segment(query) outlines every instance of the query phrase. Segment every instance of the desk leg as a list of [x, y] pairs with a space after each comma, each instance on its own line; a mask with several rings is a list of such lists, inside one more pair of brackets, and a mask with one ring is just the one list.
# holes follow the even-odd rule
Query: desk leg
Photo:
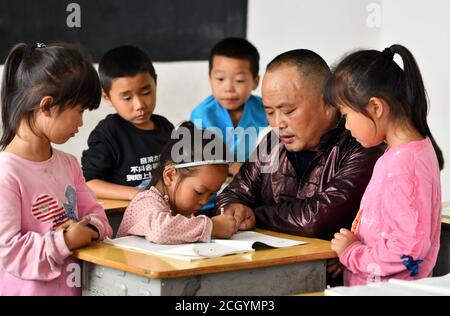
[[175, 295], [202, 296], [225, 295], [229, 296], [244, 295], [287, 295], [323, 291], [326, 285], [326, 260], [314, 261], [262, 268], [227, 272], [208, 274], [187, 277], [164, 279], [150, 279], [121, 271], [83, 262], [83, 295]]

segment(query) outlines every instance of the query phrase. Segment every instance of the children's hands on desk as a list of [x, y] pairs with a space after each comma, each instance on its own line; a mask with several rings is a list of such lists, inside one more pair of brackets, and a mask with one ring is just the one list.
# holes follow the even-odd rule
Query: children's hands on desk
[[223, 215], [218, 215], [211, 218], [213, 223], [212, 236], [212, 237], [221, 238], [225, 238], [227, 239], [231, 237], [236, 231], [236, 221], [233, 215], [225, 214], [221, 214]]
[[331, 248], [336, 252], [338, 256], [341, 256], [342, 254], [348, 246], [359, 240], [352, 232], [347, 229], [343, 228], [339, 231], [339, 232], [335, 233], [334, 237], [335, 238], [331, 240]]
[[254, 212], [247, 206], [243, 204], [237, 203], [232, 203], [224, 207], [224, 214], [229, 214], [233, 215], [236, 220], [237, 230], [249, 230], [254, 228], [256, 221]]
[[92, 241], [98, 239], [99, 234], [89, 227], [90, 222], [89, 218], [84, 218], [78, 222], [74, 221], [70, 221], [59, 227], [57, 227], [65, 230], [64, 235], [64, 239], [68, 248], [71, 250], [79, 248], [84, 246], [88, 244]]

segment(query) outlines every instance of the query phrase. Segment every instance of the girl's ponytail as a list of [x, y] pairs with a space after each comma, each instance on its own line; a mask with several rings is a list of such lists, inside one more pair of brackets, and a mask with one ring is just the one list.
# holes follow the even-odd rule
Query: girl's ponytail
[[442, 152], [431, 133], [430, 129], [427, 122], [428, 106], [428, 100], [422, 77], [419, 68], [415, 59], [411, 52], [405, 47], [401, 45], [393, 45], [385, 50], [390, 50], [394, 53], [398, 54], [402, 59], [403, 63], [405, 86], [406, 103], [405, 105], [408, 116], [416, 129], [423, 135], [429, 137], [433, 145], [439, 164], [441, 171], [444, 166], [444, 160]]
[[15, 136], [18, 125], [16, 125], [12, 122], [14, 114], [13, 108], [15, 103], [13, 101], [16, 95], [17, 89], [17, 73], [25, 54], [27, 44], [21, 43], [13, 47], [6, 59], [4, 66], [0, 100], [1, 104], [2, 120], [3, 133], [0, 139], [0, 149], [4, 149], [12, 140]]

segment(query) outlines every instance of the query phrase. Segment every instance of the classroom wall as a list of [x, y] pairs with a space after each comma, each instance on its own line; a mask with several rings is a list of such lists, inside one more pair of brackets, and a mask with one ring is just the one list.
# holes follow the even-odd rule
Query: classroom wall
[[431, 130], [436, 140], [443, 151], [446, 162], [446, 166], [441, 175], [443, 200], [450, 201], [450, 131], [449, 127], [450, 111], [449, 103], [450, 97], [449, 81], [450, 73], [450, 0], [432, 0], [428, 1], [414, 0], [382, 0], [383, 19], [380, 31], [380, 49], [395, 43], [403, 44], [412, 51], [421, 69], [430, 102], [430, 108], [428, 120]]
[[[337, 1], [323, 0], [249, 0], [248, 15], [247, 37], [258, 49], [261, 55], [260, 76], [264, 73], [265, 65], [278, 54], [290, 49], [299, 48], [308, 48], [316, 51], [324, 57], [330, 63], [338, 58], [351, 47], [373, 47], [379, 37], [379, 29], [366, 27], [366, 19], [368, 14], [366, 10], [367, 4], [375, 2], [367, 0], [341, 0]], [[208, 61], [184, 62], [154, 63], [158, 76], [157, 99], [156, 113], [164, 115], [175, 124], [188, 119], [192, 108], [210, 94], [208, 79]], [[112, 111], [107, 105], [102, 103], [99, 110], [86, 113], [84, 126], [76, 137], [59, 147], [80, 157], [82, 150], [86, 148], [86, 141], [90, 131], [94, 128], [98, 121]], [[254, 92], [260, 96], [260, 87]]]
[[[322, 55], [328, 63], [335, 64], [346, 52], [360, 48], [383, 48], [387, 45], [396, 42], [407, 45], [414, 53], [422, 69], [431, 103], [429, 124], [450, 165], [450, 140], [445, 122], [450, 115], [445, 103], [449, 98], [450, 90], [446, 86], [450, 72], [450, 40], [450, 21], [446, 16], [450, 11], [450, 2], [446, 0], [379, 0], [375, 1], [363, 0], [249, 0], [247, 37], [259, 49], [261, 56], [260, 75], [264, 73], [265, 65], [278, 54], [290, 49], [299, 48], [311, 49]], [[208, 71], [207, 61], [183, 62], [154, 63], [158, 75], [157, 102], [156, 113], [164, 115], [176, 124], [189, 117], [191, 109], [209, 94]], [[85, 114], [84, 125], [77, 137], [58, 147], [73, 154], [79, 158], [86, 147], [86, 141], [89, 133], [106, 114], [114, 112], [103, 101], [99, 109]], [[450, 166], [442, 172], [443, 200], [450, 200]], [[382, 19], [379, 25], [373, 24], [373, 10], [382, 7]], [[259, 86], [255, 93], [260, 94]]]

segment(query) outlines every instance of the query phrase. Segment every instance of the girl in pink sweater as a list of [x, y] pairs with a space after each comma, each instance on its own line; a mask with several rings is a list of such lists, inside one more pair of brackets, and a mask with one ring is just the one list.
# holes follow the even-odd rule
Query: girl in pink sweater
[[18, 44], [9, 53], [3, 71], [1, 103], [3, 134], [0, 140], [0, 206], [0, 295], [80, 295], [80, 265], [70, 257], [73, 250], [110, 235], [112, 231], [104, 212], [86, 185], [76, 158], [53, 148], [51, 143], [62, 144], [75, 135], [82, 124], [82, 116], [85, 109], [94, 109], [99, 106], [101, 91], [98, 76], [92, 65], [77, 48], [66, 44], [52, 44], [47, 46], [41, 43], [34, 45]]
[[[237, 231], [234, 215], [220, 215], [210, 218], [203, 215], [195, 216], [196, 212], [200, 210], [209, 200], [213, 193], [217, 192], [225, 181], [228, 171], [228, 164], [223, 158], [226, 148], [221, 139], [212, 134], [207, 130], [201, 130], [195, 127], [193, 123], [185, 122], [173, 133], [171, 141], [167, 144], [160, 156], [159, 166], [155, 171], [148, 189], [136, 195], [131, 202], [126, 211], [118, 232], [118, 237], [129, 235], [143, 236], [149, 241], [162, 244], [171, 244], [190, 243], [199, 241], [209, 242], [211, 237], [224, 238], [229, 238]], [[205, 158], [206, 154], [215, 159]], [[213, 152], [205, 153], [212, 148]]]
[[[441, 196], [440, 173], [444, 163], [442, 153], [433, 138], [426, 120], [428, 109], [426, 94], [420, 71], [414, 58], [408, 49], [400, 45], [394, 45], [381, 52], [372, 50], [353, 53], [339, 63], [325, 88], [325, 100], [338, 108], [346, 119], [346, 127], [364, 147], [373, 147], [385, 141], [389, 147], [376, 164], [362, 200], [360, 210], [351, 230], [342, 228], [331, 242], [332, 248], [339, 256], [340, 262], [344, 268], [344, 285], [357, 285], [386, 280], [390, 278], [407, 279], [417, 279], [431, 276], [437, 257], [440, 241]], [[393, 59], [395, 54], [399, 55], [403, 62], [403, 70]], [[335, 273], [339, 266], [334, 265], [330, 270]]]

